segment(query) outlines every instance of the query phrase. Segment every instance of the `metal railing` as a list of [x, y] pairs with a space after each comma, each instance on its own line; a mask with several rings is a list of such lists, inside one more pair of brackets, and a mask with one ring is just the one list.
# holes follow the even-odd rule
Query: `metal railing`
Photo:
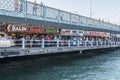
[[[25, 0], [0, 0], [0, 9], [2, 13], [0, 13], [1, 14], [3, 15], [11, 16], [11, 15], [16, 17], [16, 15], [18, 15], [17, 17], [31, 18], [31, 19], [36, 19], [37, 20], [55, 21], [56, 22], [57, 21], [59, 23], [73, 24], [73, 25], [82, 25], [82, 26], [89, 26], [89, 27], [93, 27], [93, 28], [107, 29], [107, 30], [119, 31], [120, 29], [118, 25], [115, 25], [107, 22], [105, 22], [101, 20], [97, 20], [97, 19], [92, 19], [93, 18], [85, 17], [85, 16], [81, 16], [81, 15], [73, 14], [73, 13], [69, 13], [69, 12], [63, 11], [61, 10], [49, 7], [42, 4], [33, 3]], [[13, 14], [13, 13], [19, 13], [19, 14]], [[3, 11], [8, 11], [8, 13]], [[23, 14], [19, 15], [20, 13], [23, 13]], [[12, 14], [10, 15], [10, 14]], [[11, 13], [12, 12], [12, 13]], [[7, 13], [7, 14], [6, 14]], [[54, 13], [54, 14], [53, 14]]]
[[[120, 45], [120, 42], [112, 41], [96, 41], [88, 40], [82, 41], [84, 40], [80, 41], [82, 40], [58, 40], [60, 39], [54, 40], [44, 40], [44, 38], [43, 38], [40, 40], [27, 40], [24, 38], [20, 39], [8, 40], [3, 40], [3, 41], [2, 43], [0, 39], [0, 41], [0, 47], [3, 48], [9, 47], [10, 49], [12, 47], [25, 49], [26, 48], [38, 48], [39, 46], [39, 48], [54, 47], [83, 47], [81, 46], [87, 47], [92, 46], [90, 47], [95, 46], [109, 46], [116, 45]], [[5, 45], [3, 46], [1, 46], [1, 45]], [[11, 42], [8, 42], [9, 41]]]

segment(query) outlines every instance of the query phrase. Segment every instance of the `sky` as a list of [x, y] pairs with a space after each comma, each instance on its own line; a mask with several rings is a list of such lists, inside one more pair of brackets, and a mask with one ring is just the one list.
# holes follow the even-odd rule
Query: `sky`
[[[41, 1], [46, 5], [50, 7], [56, 8], [62, 10], [74, 13], [85, 16], [90, 17], [90, 2], [92, 6], [91, 8], [92, 18], [98, 19], [101, 18], [99, 19], [104, 19], [104, 21], [113, 23], [114, 24], [119, 24], [120, 26], [120, 0], [35, 0], [38, 2], [36, 3], [41, 3]], [[27, 0], [33, 2], [35, 1], [33, 0]]]

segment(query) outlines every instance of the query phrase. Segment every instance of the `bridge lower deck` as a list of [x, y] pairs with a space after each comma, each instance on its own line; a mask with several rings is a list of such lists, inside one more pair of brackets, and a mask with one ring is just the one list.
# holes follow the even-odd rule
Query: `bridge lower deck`
[[35, 55], [49, 54], [53, 54], [54, 53], [55, 54], [65, 52], [79, 51], [81, 54], [83, 51], [90, 50], [95, 50], [104, 49], [102, 50], [112, 48], [116, 48], [120, 47], [120, 46], [116, 45], [110, 45], [104, 46], [100, 45], [102, 46], [87, 46], [73, 47], [55, 47], [41, 48], [24, 48], [26, 49], [18, 48], [4, 48], [0, 49], [0, 58], [16, 57], [22, 56]]

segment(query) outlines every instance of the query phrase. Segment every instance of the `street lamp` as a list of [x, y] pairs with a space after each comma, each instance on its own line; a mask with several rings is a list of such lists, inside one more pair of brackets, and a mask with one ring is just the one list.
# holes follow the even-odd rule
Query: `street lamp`
[[92, 18], [92, 0], [90, 0], [90, 18]]

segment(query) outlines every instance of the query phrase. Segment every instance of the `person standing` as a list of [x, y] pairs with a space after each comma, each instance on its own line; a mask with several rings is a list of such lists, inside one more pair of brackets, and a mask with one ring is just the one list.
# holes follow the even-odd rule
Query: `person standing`
[[18, 12], [19, 3], [18, 0], [15, 0], [14, 5], [15, 11]]
[[22, 12], [23, 8], [23, 0], [20, 0], [19, 3], [19, 12]]
[[37, 15], [37, 7], [36, 0], [34, 0], [33, 9], [33, 15]]

